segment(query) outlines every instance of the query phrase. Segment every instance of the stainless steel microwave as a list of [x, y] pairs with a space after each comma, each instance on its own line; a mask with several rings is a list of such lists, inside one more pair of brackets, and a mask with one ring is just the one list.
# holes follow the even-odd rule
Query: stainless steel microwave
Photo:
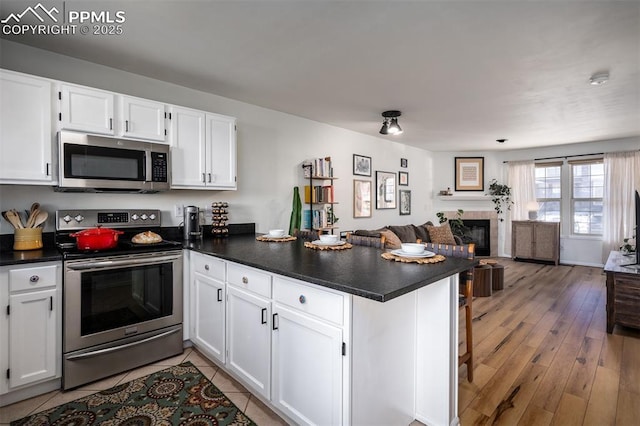
[[107, 192], [130, 192], [149, 193], [170, 190], [170, 173], [171, 167], [169, 146], [164, 144], [91, 135], [61, 130], [58, 134], [59, 157], [58, 191]]

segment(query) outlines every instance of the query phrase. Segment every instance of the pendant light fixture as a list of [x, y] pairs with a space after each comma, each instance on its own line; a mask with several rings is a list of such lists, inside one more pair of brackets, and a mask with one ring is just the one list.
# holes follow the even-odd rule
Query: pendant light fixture
[[398, 117], [401, 116], [401, 112], [396, 110], [391, 110], [381, 113], [384, 119], [382, 127], [380, 130], [380, 134], [387, 135], [398, 135], [404, 132], [398, 123]]

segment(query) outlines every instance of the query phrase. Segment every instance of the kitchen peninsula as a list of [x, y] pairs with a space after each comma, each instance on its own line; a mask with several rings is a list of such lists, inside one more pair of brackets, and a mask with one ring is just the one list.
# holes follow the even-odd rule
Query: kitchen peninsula
[[[431, 264], [401, 263], [382, 259], [382, 250], [357, 245], [347, 250], [315, 250], [304, 247], [302, 241], [284, 242], [260, 242], [250, 235], [220, 240], [209, 240], [187, 243], [190, 268], [189, 286], [190, 314], [189, 339], [204, 353], [222, 366], [278, 411], [298, 424], [338, 424], [365, 425], [408, 424], [415, 419], [427, 424], [448, 425], [457, 424], [458, 273], [473, 267], [476, 261], [449, 257], [443, 262]], [[222, 331], [210, 330], [212, 312], [216, 311], [219, 305]], [[246, 323], [255, 320], [256, 326], [247, 328]], [[213, 300], [205, 301], [207, 293]]]

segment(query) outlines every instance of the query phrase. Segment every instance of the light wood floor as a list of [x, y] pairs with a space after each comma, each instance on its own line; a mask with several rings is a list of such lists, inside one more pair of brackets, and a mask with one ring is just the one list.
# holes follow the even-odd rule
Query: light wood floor
[[[473, 384], [466, 381], [466, 367], [461, 367], [459, 382], [459, 412], [462, 425], [606, 425], [640, 425], [640, 331], [616, 326], [612, 335], [606, 333], [606, 296], [605, 277], [601, 268], [545, 265], [500, 259], [500, 263], [505, 265], [505, 289], [487, 297], [474, 299], [474, 341], [475, 375]], [[460, 336], [464, 339], [464, 326], [462, 322]]]

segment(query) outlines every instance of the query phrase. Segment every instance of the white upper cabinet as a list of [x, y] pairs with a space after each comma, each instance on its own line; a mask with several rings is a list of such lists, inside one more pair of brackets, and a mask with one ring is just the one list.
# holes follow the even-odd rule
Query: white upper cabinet
[[165, 117], [165, 105], [159, 102], [143, 99], [126, 96], [120, 96], [120, 103], [121, 119], [119, 125], [120, 134], [125, 137], [163, 142], [166, 142]]
[[21, 184], [54, 185], [52, 148], [54, 139], [51, 122], [52, 112], [52, 83], [48, 80], [0, 69], [0, 184]]
[[170, 141], [172, 148], [172, 189], [197, 189], [236, 190], [236, 118], [173, 106], [169, 109], [170, 125]]
[[115, 135], [115, 119], [114, 100], [115, 96], [113, 93], [74, 85], [62, 84], [59, 92], [60, 110], [58, 118], [62, 129], [70, 130], [74, 130], [107, 135]]

